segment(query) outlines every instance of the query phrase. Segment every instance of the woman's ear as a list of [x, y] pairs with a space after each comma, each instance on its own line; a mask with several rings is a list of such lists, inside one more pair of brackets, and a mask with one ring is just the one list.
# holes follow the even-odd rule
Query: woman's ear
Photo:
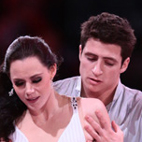
[[120, 73], [122, 73], [126, 71], [128, 67], [130, 61], [130, 57], [129, 57], [127, 58], [126, 58], [121, 67]]
[[51, 74], [50, 78], [52, 81], [55, 76], [57, 71], [57, 64], [55, 64], [51, 66], [50, 69]]

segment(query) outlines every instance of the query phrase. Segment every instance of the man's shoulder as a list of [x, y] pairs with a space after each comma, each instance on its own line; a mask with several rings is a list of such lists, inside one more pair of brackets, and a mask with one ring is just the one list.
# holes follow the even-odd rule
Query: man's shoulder
[[131, 88], [124, 85], [123, 86], [124, 89], [123, 94], [124, 94], [126, 98], [124, 98], [128, 101], [126, 102], [131, 102], [132, 106], [137, 105], [135, 106], [140, 105], [142, 108], [142, 91], [140, 90]]
[[142, 91], [137, 89], [131, 88], [125, 85], [120, 82], [119, 83], [114, 97], [113, 102], [117, 104], [117, 108], [118, 106], [118, 105], [124, 108], [129, 111], [131, 109], [139, 107], [142, 109]]
[[137, 96], [135, 95], [142, 97], [142, 91], [137, 89], [131, 88], [127, 86], [123, 85], [124, 91], [124, 92], [128, 94], [128, 92], [130, 96]]
[[[120, 125], [122, 130], [126, 129], [120, 124], [127, 124], [129, 130], [132, 125], [131, 121], [132, 122], [137, 121], [138, 125], [142, 122], [140, 120], [142, 113], [142, 91], [128, 87], [121, 83], [119, 83], [119, 86], [118, 86], [116, 95], [111, 104], [109, 110], [109, 115], [111, 120], [115, 120], [116, 123]], [[134, 127], [133, 127], [134, 129], [136, 128]]]
[[53, 81], [54, 86], [58, 86], [59, 84], [59, 86], [64, 84], [64, 85], [77, 82], [79, 79], [80, 81], [80, 76], [76, 76], [67, 78], [59, 80], [58, 80], [54, 82]]
[[60, 94], [66, 95], [69, 96], [78, 96], [80, 93], [79, 94], [80, 90], [81, 86], [80, 88], [81, 84], [80, 86], [81, 82], [81, 80], [80, 76], [73, 76], [75, 77], [71, 77], [64, 79], [63, 79], [53, 82], [53, 86], [55, 90], [56, 91]]

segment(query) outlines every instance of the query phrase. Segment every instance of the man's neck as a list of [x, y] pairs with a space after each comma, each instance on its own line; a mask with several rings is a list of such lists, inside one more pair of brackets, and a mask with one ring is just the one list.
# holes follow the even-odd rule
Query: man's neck
[[109, 92], [111, 91], [107, 91], [103, 93], [93, 92], [86, 91], [86, 92], [82, 89], [81, 93], [81, 97], [92, 98], [96, 98], [100, 100], [104, 103], [105, 106], [109, 104], [111, 102], [112, 102], [115, 92], [116, 88], [114, 89], [112, 90], [114, 91]]

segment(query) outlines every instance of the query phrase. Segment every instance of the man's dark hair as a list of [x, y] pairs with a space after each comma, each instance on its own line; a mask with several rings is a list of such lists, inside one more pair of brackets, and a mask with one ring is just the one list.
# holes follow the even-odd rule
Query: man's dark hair
[[131, 56], [133, 50], [136, 42], [136, 38], [134, 34], [134, 31], [127, 20], [127, 19], [119, 17], [119, 16], [112, 14], [106, 13], [108, 12], [104, 12], [96, 16], [92, 16], [85, 22], [81, 25], [81, 37], [80, 41], [82, 46], [82, 50], [84, 48], [86, 43], [89, 38], [99, 39], [101, 42], [106, 43], [115, 44], [120, 46], [121, 48], [122, 64], [126, 58]]

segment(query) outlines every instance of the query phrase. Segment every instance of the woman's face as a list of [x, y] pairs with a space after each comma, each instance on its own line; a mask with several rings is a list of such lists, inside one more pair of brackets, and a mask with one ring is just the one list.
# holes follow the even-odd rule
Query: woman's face
[[29, 110], [34, 111], [42, 110], [46, 104], [50, 95], [51, 95], [53, 91], [52, 86], [52, 80], [56, 73], [56, 65], [55, 65], [49, 69], [41, 63], [37, 57], [29, 57], [22, 60], [17, 60], [12, 62], [10, 68], [10, 77], [15, 91], [23, 103], [27, 106]]

